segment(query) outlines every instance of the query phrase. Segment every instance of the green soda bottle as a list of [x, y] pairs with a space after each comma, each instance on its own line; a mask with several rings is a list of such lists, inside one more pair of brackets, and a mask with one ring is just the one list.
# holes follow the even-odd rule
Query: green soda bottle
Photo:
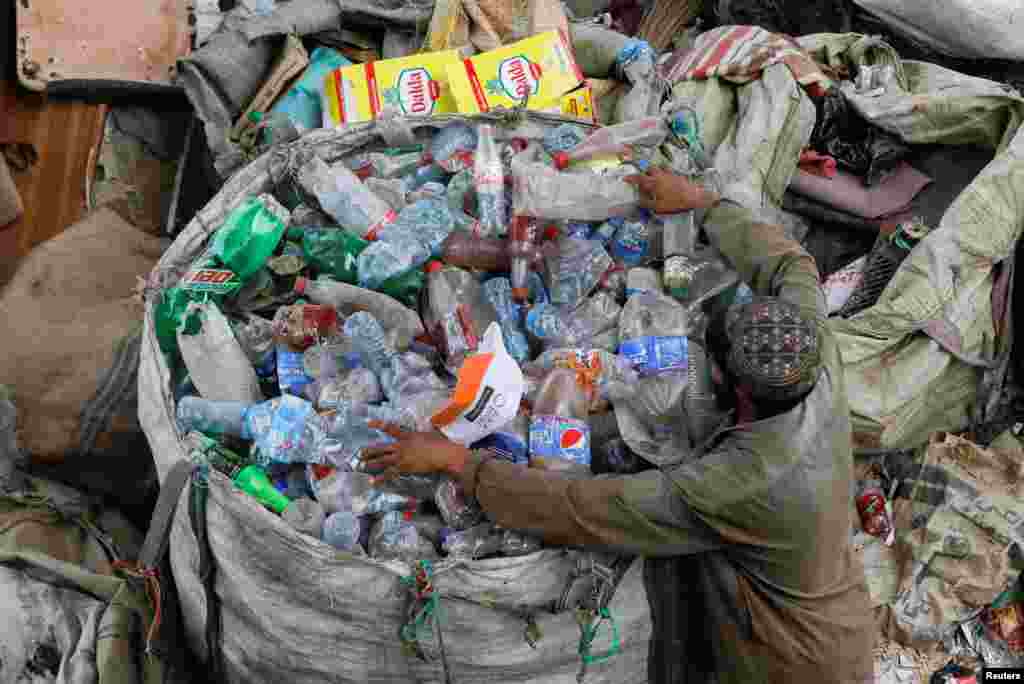
[[203, 433], [196, 431], [191, 431], [185, 438], [185, 442], [193, 456], [197, 455], [208, 463], [210, 467], [220, 472], [232, 480], [236, 478], [242, 470], [250, 464], [249, 460], [228, 449], [215, 439]]
[[230, 213], [212, 239], [212, 253], [244, 282], [266, 265], [284, 234], [290, 218], [290, 213], [272, 195], [265, 194], [246, 199]]
[[338, 228], [311, 227], [302, 232], [302, 243], [304, 256], [308, 265], [316, 272], [348, 284], [356, 284], [358, 279], [357, 260], [361, 252], [368, 247], [369, 242], [344, 229]]
[[256, 499], [266, 507], [280, 515], [288, 506], [291, 502], [286, 496], [276, 489], [265, 470], [256, 465], [247, 465], [233, 478], [236, 486], [243, 491]]
[[426, 282], [426, 275], [424, 270], [420, 268], [414, 268], [388, 279], [377, 288], [379, 292], [389, 295], [403, 304], [414, 309], [418, 308], [419, 294]]

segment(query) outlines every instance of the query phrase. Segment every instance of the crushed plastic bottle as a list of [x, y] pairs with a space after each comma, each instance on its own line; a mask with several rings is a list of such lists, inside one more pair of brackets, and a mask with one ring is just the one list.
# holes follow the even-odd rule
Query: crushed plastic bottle
[[568, 151], [560, 151], [552, 154], [558, 169], [566, 169], [574, 162], [605, 155], [619, 155], [627, 151], [628, 146], [645, 146], [654, 147], [660, 145], [668, 135], [669, 129], [662, 117], [650, 116], [649, 117], [626, 120], [619, 124], [598, 129]]
[[362, 238], [373, 241], [384, 227], [395, 220], [398, 216], [388, 205], [375, 195], [344, 165], [329, 166], [318, 157], [312, 156], [299, 171], [298, 180], [304, 190], [315, 197], [324, 211], [334, 218], [342, 228], [352, 231]]
[[375, 523], [370, 532], [368, 548], [370, 555], [374, 558], [383, 560], [396, 559], [408, 562], [423, 559], [433, 559], [437, 557], [437, 553], [432, 543], [421, 536], [413, 521], [411, 512], [392, 511], [385, 514]]
[[316, 403], [319, 410], [335, 410], [345, 406], [349, 406], [357, 404], [374, 404], [382, 400], [384, 396], [379, 379], [369, 368], [354, 368], [342, 375], [319, 384]]
[[263, 194], [253, 198], [248, 198], [228, 214], [224, 223], [211, 238], [211, 250], [214, 255], [243, 281], [248, 279], [267, 263], [288, 227], [291, 214], [271, 195]]
[[430, 144], [428, 159], [448, 173], [455, 173], [473, 167], [473, 156], [478, 145], [478, 137], [477, 132], [473, 127], [461, 122], [453, 122], [441, 129], [433, 138]]
[[547, 375], [538, 390], [530, 426], [530, 466], [567, 472], [584, 470], [589, 473], [590, 461], [590, 428], [587, 422], [588, 402], [586, 394], [579, 384], [575, 372], [565, 369], [554, 369]]
[[513, 299], [511, 283], [508, 278], [493, 278], [484, 283], [483, 288], [485, 297], [495, 310], [501, 330], [506, 350], [515, 360], [521, 364], [529, 360], [531, 353], [530, 347], [522, 317], [522, 310]]
[[612, 296], [605, 292], [598, 292], [573, 311], [550, 304], [535, 305], [527, 315], [526, 328], [529, 333], [541, 341], [549, 348], [581, 346], [600, 333], [616, 327], [622, 310]]
[[654, 375], [669, 372], [685, 372], [687, 368], [687, 354], [689, 322], [686, 310], [671, 298], [661, 294], [641, 293], [628, 300], [620, 319], [621, 354], [629, 359], [642, 375]]
[[652, 247], [652, 239], [651, 216], [646, 210], [642, 210], [637, 217], [626, 219], [616, 232], [611, 242], [610, 250], [613, 258], [627, 266], [638, 266], [649, 260]]
[[360, 254], [358, 261], [359, 285], [365, 288], [376, 289], [382, 286], [384, 282], [419, 268], [428, 261], [431, 255], [430, 248], [418, 239], [394, 239], [377, 241]]
[[359, 354], [363, 364], [368, 368], [379, 378], [390, 368], [396, 353], [393, 347], [389, 344], [383, 329], [378, 321], [369, 313], [360, 311], [353, 314], [344, 322], [343, 331], [350, 342], [354, 351]]
[[549, 281], [548, 286], [551, 301], [556, 304], [574, 307], [596, 289], [602, 277], [612, 265], [612, 259], [599, 243], [589, 240], [581, 240], [562, 236], [557, 240], [557, 249], [549, 251], [546, 258]]
[[450, 478], [443, 478], [436, 488], [434, 495], [434, 501], [446, 525], [454, 530], [462, 530], [474, 526], [483, 519], [484, 513], [476, 501], [467, 497], [458, 482]]
[[324, 522], [322, 528], [322, 538], [324, 542], [339, 550], [347, 552], [361, 551], [360, 540], [362, 536], [365, 519], [357, 516], [350, 511], [343, 510], [332, 513]]
[[303, 230], [302, 241], [304, 258], [316, 275], [326, 275], [345, 283], [355, 284], [358, 278], [357, 258], [371, 244], [346, 230], [337, 228], [314, 228]]
[[445, 267], [439, 262], [433, 262], [428, 269], [427, 285], [428, 293], [427, 301], [428, 311], [424, 316], [425, 323], [433, 322], [432, 334], [444, 354], [448, 368], [456, 372], [467, 356], [475, 352], [490, 324], [496, 322], [497, 316], [493, 307], [484, 299], [480, 283], [468, 273], [459, 269]]
[[253, 366], [256, 374], [263, 386], [276, 380], [276, 351], [272, 323], [264, 318], [249, 314], [244, 320], [233, 325], [235, 337], [249, 361]]
[[557, 160], [560, 155], [564, 155], [584, 141], [587, 136], [581, 126], [569, 123], [564, 123], [548, 131], [543, 137], [543, 147], [547, 153]]

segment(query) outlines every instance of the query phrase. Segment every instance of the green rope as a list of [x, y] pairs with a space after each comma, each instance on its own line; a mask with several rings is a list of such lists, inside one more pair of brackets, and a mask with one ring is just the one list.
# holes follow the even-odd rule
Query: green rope
[[439, 608], [440, 594], [432, 589], [432, 563], [428, 560], [419, 560], [417, 564], [417, 569], [412, 576], [402, 577], [401, 581], [413, 591], [417, 600], [423, 601], [423, 604], [412, 619], [402, 626], [400, 633], [402, 641], [409, 645], [417, 643], [422, 629], [431, 623], [435, 616], [440, 618], [440, 612]]
[[[621, 652], [621, 644], [619, 631], [616, 622], [608, 608], [604, 607], [597, 613], [599, 620], [580, 621], [581, 635], [578, 651], [582, 661], [586, 666], [604, 661]], [[612, 631], [612, 645], [606, 652], [596, 655], [591, 653], [592, 645], [598, 634], [601, 626], [606, 620], [610, 623]]]

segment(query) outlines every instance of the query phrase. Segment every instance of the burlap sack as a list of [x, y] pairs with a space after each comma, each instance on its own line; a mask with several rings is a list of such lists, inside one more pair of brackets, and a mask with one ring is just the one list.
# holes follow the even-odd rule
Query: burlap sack
[[68, 470], [101, 483], [105, 480], [130, 485], [133, 492], [142, 483], [124, 482], [130, 471], [133, 477], [153, 467], [136, 416], [138, 345], [143, 309], [134, 295], [140, 277], [149, 274], [162, 252], [161, 241], [134, 228], [109, 209], [100, 209], [54, 238], [32, 250], [0, 295], [0, 334], [5, 350], [0, 356], [0, 381], [12, 390], [18, 409], [18, 435], [21, 446], [35, 463], [58, 463], [67, 459], [79, 462]]

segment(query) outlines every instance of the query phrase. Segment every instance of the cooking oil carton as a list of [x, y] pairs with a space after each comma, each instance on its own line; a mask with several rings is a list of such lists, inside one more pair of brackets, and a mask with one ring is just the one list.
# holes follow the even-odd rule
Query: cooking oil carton
[[336, 69], [326, 76], [323, 99], [324, 127], [331, 128], [340, 125], [371, 120], [390, 110], [402, 116], [426, 116], [457, 112], [456, 106], [448, 81], [448, 67], [462, 63], [458, 49], [439, 52], [413, 55], [408, 57], [370, 62]]
[[560, 97], [578, 87], [583, 82], [583, 75], [577, 64], [568, 36], [563, 31], [548, 31], [519, 42], [480, 54], [448, 67], [448, 77], [459, 112], [468, 114], [484, 112], [498, 106], [510, 108], [520, 105], [526, 99], [528, 109], [540, 110], [553, 106]]

